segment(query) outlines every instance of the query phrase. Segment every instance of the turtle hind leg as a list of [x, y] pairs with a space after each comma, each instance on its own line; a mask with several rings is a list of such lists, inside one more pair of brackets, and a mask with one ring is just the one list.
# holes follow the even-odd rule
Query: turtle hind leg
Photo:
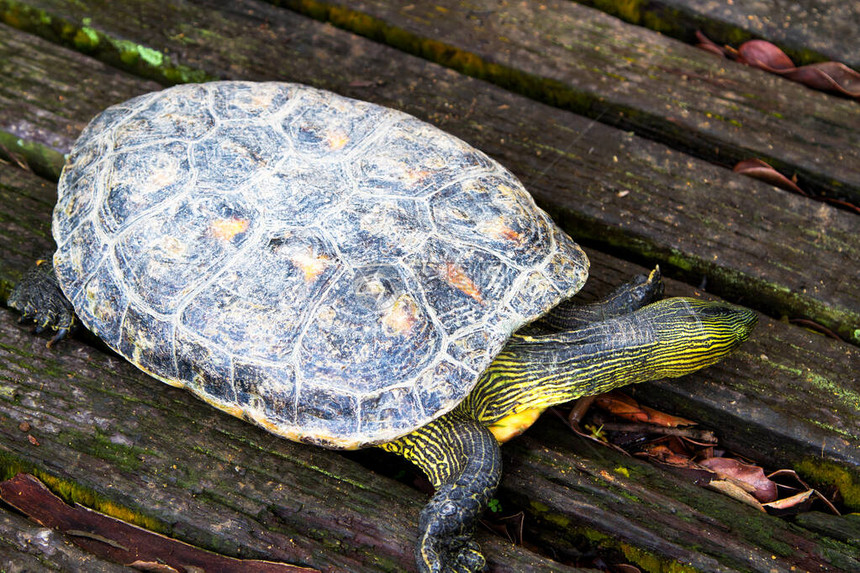
[[629, 282], [622, 285], [605, 298], [595, 303], [587, 304], [576, 304], [569, 300], [561, 303], [539, 320], [538, 325], [542, 330], [571, 330], [633, 312], [662, 298], [664, 289], [660, 270], [658, 265], [648, 276], [642, 275], [637, 275]]
[[21, 316], [18, 322], [33, 320], [36, 325], [35, 333], [40, 333], [49, 327], [57, 331], [47, 344], [48, 348], [63, 338], [76, 326], [75, 314], [72, 306], [61, 291], [53, 267], [51, 254], [36, 261], [32, 268], [27, 271], [20, 282], [16, 285], [7, 301], [8, 306], [20, 312]]
[[397, 440], [381, 445], [383, 449], [404, 456], [423, 470], [437, 490], [420, 514], [419, 537], [415, 552], [418, 570], [423, 573], [472, 573], [484, 570], [485, 560], [472, 536], [479, 517], [487, 506], [498, 485], [501, 474], [501, 456], [498, 443], [487, 428], [468, 415], [456, 410]]

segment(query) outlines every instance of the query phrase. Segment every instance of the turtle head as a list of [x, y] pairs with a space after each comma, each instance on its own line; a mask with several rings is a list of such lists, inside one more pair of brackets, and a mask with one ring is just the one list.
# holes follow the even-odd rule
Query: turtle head
[[758, 318], [754, 311], [724, 302], [713, 302], [690, 298], [671, 298], [651, 304], [636, 313], [644, 332], [650, 331], [656, 344], [651, 347], [653, 355], [652, 362], [661, 376], [677, 377], [700, 369], [716, 362], [749, 338]]

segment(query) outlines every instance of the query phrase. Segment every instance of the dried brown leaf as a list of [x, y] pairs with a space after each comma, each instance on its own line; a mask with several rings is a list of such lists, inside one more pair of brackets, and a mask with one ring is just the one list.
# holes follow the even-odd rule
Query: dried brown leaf
[[498, 535], [517, 545], [523, 545], [523, 536], [525, 517], [524, 512], [520, 511], [515, 514], [503, 517], [497, 517], [489, 518], [485, 515], [484, 519], [481, 519], [480, 523]]
[[127, 565], [131, 568], [149, 573], [183, 573], [176, 569], [162, 563], [143, 561], [135, 561]]
[[789, 497], [763, 504], [765, 510], [774, 515], [782, 516], [793, 515], [804, 512], [809, 511], [813, 501], [820, 495], [814, 490], [811, 489], [806, 491], [798, 493]]
[[718, 457], [699, 461], [700, 465], [714, 471], [720, 479], [730, 481], [754, 496], [760, 502], [764, 503], [776, 500], [778, 496], [777, 484], [766, 477], [761, 467], [747, 464], [735, 459]]
[[773, 73], [781, 73], [795, 69], [794, 63], [783, 51], [773, 44], [769, 42], [761, 40], [752, 40], [744, 43], [737, 49], [737, 61], [752, 66], [760, 68]]
[[652, 424], [664, 427], [673, 427], [696, 425], [695, 422], [659, 411], [639, 404], [628, 396], [615, 392], [596, 396], [595, 405], [621, 418], [632, 421]]
[[754, 497], [733, 481], [725, 480], [713, 480], [706, 486], [709, 488], [724, 494], [743, 503], [756, 508], [764, 512], [765, 510], [760, 502]]
[[646, 457], [658, 462], [676, 467], [695, 469], [696, 465], [687, 454], [678, 454], [669, 447], [661, 444], [653, 444], [646, 447], [640, 452], [636, 454], [639, 457]]
[[718, 55], [735, 59], [739, 62], [777, 74], [814, 89], [836, 93], [852, 98], [860, 98], [860, 73], [839, 62], [825, 62], [796, 67], [791, 59], [777, 46], [765, 40], [751, 40], [744, 43], [736, 50], [728, 46], [720, 47], [700, 32], [696, 33], [698, 41], [697, 47]]
[[805, 192], [792, 181], [777, 171], [769, 164], [762, 160], [757, 158], [753, 158], [739, 162], [733, 167], [733, 171], [765, 182], [782, 189], [794, 192], [804, 196], [809, 195]]

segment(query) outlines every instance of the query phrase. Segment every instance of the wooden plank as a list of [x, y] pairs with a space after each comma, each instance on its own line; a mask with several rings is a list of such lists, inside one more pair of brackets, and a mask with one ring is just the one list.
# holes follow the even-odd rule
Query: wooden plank
[[[12, 312], [0, 313], [0, 417], [10, 422], [0, 426], [0, 464], [50, 475], [61, 488], [93, 504], [125, 508], [148, 525], [195, 544], [226, 553], [291, 561], [314, 566], [332, 564], [352, 570], [386, 570], [387, 565], [365, 563], [371, 553], [402, 568], [410, 557], [408, 548], [421, 497], [366, 470], [341, 455], [280, 440], [196, 401], [190, 394], [153, 381], [120, 359], [75, 339], [50, 352], [23, 327], [14, 325]], [[713, 545], [700, 556], [701, 524], [679, 529], [670, 522], [687, 514], [684, 505], [719, 508], [720, 521], [702, 509], [696, 518], [707, 524], [708, 535], [724, 544], [737, 510], [733, 501], [698, 492], [636, 462], [633, 480], [622, 487], [629, 502], [621, 505], [617, 488], [603, 489], [610, 474], [630, 460], [570, 447], [570, 439], [544, 438], [540, 429], [537, 441], [515, 446], [505, 458], [511, 477], [504, 479], [502, 495], [530, 512], [530, 535], [549, 550], [567, 554], [572, 537], [597, 535], [606, 547], [640, 551], [632, 559], [679, 559], [698, 564], [733, 564], [744, 554], [766, 561], [773, 548], [759, 539], [763, 527], [779, 545], [797, 537], [789, 526], [774, 518], [756, 517], [748, 530], [719, 553]], [[705, 406], [692, 417], [719, 420], [722, 438], [777, 468], [812, 458], [832, 464], [847, 476], [860, 476], [860, 422], [854, 415], [860, 390], [855, 369], [860, 351], [852, 346], [835, 347], [822, 337], [764, 318], [757, 333], [741, 350], [716, 367], [667, 385], [666, 395], [690, 394], [690, 403]], [[0, 202], [23, 209], [48, 210], [44, 201], [14, 202], [11, 197], [41, 197], [49, 193], [38, 177], [8, 167], [0, 168]], [[604, 292], [641, 268], [592, 252], [594, 280], [589, 283], [589, 294]], [[531, 567], [542, 564], [527, 554], [512, 554], [506, 543], [482, 539], [497, 564]], [[792, 403], [787, 396], [809, 379], [823, 382]], [[19, 226], [18, 238], [26, 243], [38, 243], [43, 233]], [[379, 508], [396, 508], [385, 532], [376, 521]], [[28, 421], [40, 446], [35, 446], [17, 428], [21, 421]], [[342, 562], [326, 554], [333, 547], [353, 547]], [[669, 280], [669, 294], [693, 294], [690, 287]], [[670, 493], [680, 487], [690, 499], [670, 502]], [[669, 525], [678, 533], [654, 545]], [[784, 372], [785, 364], [804, 363], [804, 370]], [[556, 528], [560, 520], [573, 524], [564, 536]], [[566, 443], [563, 453], [539, 443]], [[382, 552], [371, 540], [391, 539]], [[796, 346], [793, 352], [783, 355], [786, 338]], [[222, 476], [236, 472], [241, 488]], [[11, 261], [2, 267], [6, 272], [21, 273]], [[567, 485], [558, 486], [558, 474], [568, 475]], [[838, 547], [833, 560], [851, 555]], [[565, 470], [560, 457], [576, 460]], [[644, 495], [649, 512], [637, 509]], [[808, 546], [818, 538], [804, 533]], [[47, 228], [47, 216], [35, 225]], [[138, 491], [154, 492], [143, 500]], [[780, 428], [794, 428], [787, 437]]]
[[[376, 474], [339, 454], [282, 440], [240, 420], [218, 412], [183, 391], [177, 391], [141, 373], [124, 361], [72, 339], [54, 353], [46, 349], [43, 341], [15, 323], [14, 314], [0, 309], [0, 414], [6, 422], [0, 425], [0, 465], [36, 473], [55, 489], [88, 506], [207, 549], [235, 557], [264, 558], [337, 571], [412, 571], [414, 538], [423, 497], [406, 486]], [[479, 538], [496, 567], [527, 571], [574, 570], [482, 533]], [[25, 433], [17, 427], [26, 420], [31, 429]]]
[[501, 6], [493, 0], [466, 2], [443, 0], [431, 3], [394, 3], [378, 0], [345, 3], [335, 0], [285, 0], [282, 4], [478, 77], [483, 77], [526, 94], [659, 141], [717, 163], [730, 166], [743, 159], [757, 156], [798, 177], [810, 190], [860, 201], [860, 111], [854, 102], [818, 93], [773, 75], [732, 62], [717, 60], [703, 51], [566, 0], [548, 0], [544, 2], [509, 2]]
[[729, 2], [719, 2], [712, 0], [643, 0], [635, 3], [610, 0], [575, 0], [580, 4], [601, 10], [632, 24], [640, 25], [690, 44], [696, 44], [696, 30], [702, 31], [719, 43], [729, 43], [737, 47], [748, 40], [757, 39], [767, 40], [779, 46], [798, 65], [830, 60], [840, 62], [856, 69], [860, 68], [860, 4], [838, 0], [803, 0], [799, 2], [762, 2], [755, 0], [733, 0]]
[[730, 43], [737, 47], [740, 43], [752, 39], [764, 39], [776, 44], [791, 57], [797, 65], [829, 60], [841, 62], [856, 69], [860, 68], [860, 6], [857, 2], [845, 2], [841, 0], [805, 0], [794, 2], [763, 2], [756, 0], [734, 0], [727, 2], [708, 0], [644, 0], [634, 3], [611, 0], [575, 0], [581, 4], [596, 8], [630, 23], [643, 26], [689, 43], [696, 43], [695, 32], [700, 29], [719, 43]]
[[34, 573], [44, 571], [67, 571], [94, 573], [128, 573], [128, 569], [119, 565], [98, 558], [80, 549], [59, 533], [39, 526], [16, 514], [0, 508], [0, 560], [4, 573]]
[[[525, 510], [533, 526], [566, 533], [572, 547], [581, 536], [600, 539], [600, 543], [624, 552], [628, 557], [639, 554], [633, 561], [644, 565], [649, 556], [660, 555], [665, 571], [667, 562], [696, 571], [812, 571], [826, 569], [849, 572], [860, 566], [856, 549], [844, 543], [829, 554], [830, 538], [819, 536], [737, 503], [725, 503], [725, 497], [698, 487], [665, 471], [570, 436], [541, 420], [540, 426], [509, 446], [514, 459], [507, 464], [501, 492], [528, 487], [532, 492], [528, 498], [511, 495]], [[601, 496], [589, 495], [592, 490], [601, 490]]]
[[[58, 51], [46, 48], [50, 43], [26, 34], [15, 33], [5, 26], [0, 25], [0, 75], [4, 78], [0, 88], [0, 123], [5, 133], [0, 133], [0, 157], [12, 154], [17, 161], [22, 161], [42, 177], [55, 178], [63, 163], [62, 154], [67, 152], [88, 120], [104, 108], [105, 104], [116, 103], [143, 92], [161, 89], [158, 83], [143, 81], [93, 61], [85, 75], [78, 75], [85, 56], [70, 50]], [[91, 98], [74, 97], [81, 90], [95, 96]]]
[[[617, 460], [611, 460], [608, 464], [580, 465], [576, 464], [564, 466], [554, 457], [546, 459], [539, 448], [533, 449], [527, 443], [522, 451], [515, 450], [507, 455], [508, 466], [511, 470], [511, 480], [506, 479], [504, 490], [509, 497], [523, 499], [536, 499], [549, 509], [542, 508], [539, 504], [530, 508], [530, 514], [537, 525], [532, 528], [535, 538], [541, 540], [549, 550], [557, 551], [561, 554], [569, 550], [570, 539], [564, 537], [549, 525], [555, 521], [557, 525], [559, 515], [571, 522], [578, 510], [585, 509], [585, 515], [589, 517], [598, 513], [603, 520], [598, 523], [589, 522], [573, 534], [579, 533], [592, 534], [596, 532], [608, 538], [607, 545], [622, 551], [632, 546], [646, 552], [639, 555], [637, 559], [644, 560], [653, 555], [691, 555], [690, 559], [705, 559], [696, 555], [695, 545], [685, 545], [687, 541], [676, 539], [654, 545], [655, 541], [662, 536], [660, 528], [650, 529], [637, 527], [624, 532], [626, 536], [618, 536], [618, 531], [640, 519], [648, 523], [645, 519], [639, 517], [635, 519], [611, 511], [618, 498], [627, 499], [624, 495], [619, 496], [617, 491], [605, 490], [606, 483], [586, 482], [576, 487], [572, 484], [559, 485], [560, 475], [569, 474], [600, 475], [606, 471], [612, 471], [618, 467]], [[836, 447], [828, 443], [825, 458], [838, 460], [842, 455], [839, 450], [838, 438], [842, 437], [842, 448], [856, 455], [856, 449], [850, 446], [857, 441], [856, 417], [850, 415], [851, 409], [856, 412], [857, 406], [856, 402], [851, 402], [851, 393], [858, 394], [856, 376], [857, 369], [851, 366], [857, 363], [856, 349], [849, 346], [832, 346], [820, 338], [785, 325], [768, 321], [765, 342], [770, 342], [782, 328], [791, 332], [804, 334], [807, 338], [800, 336], [793, 339], [797, 346], [795, 354], [782, 355], [781, 344], [773, 343], [769, 346], [751, 348], [745, 357], [744, 352], [736, 356], [741, 363], [725, 363], [725, 370], [713, 369], [706, 372], [713, 378], [692, 379], [689, 383], [694, 395], [697, 387], [704, 388], [705, 400], [711, 399], [707, 395], [711, 388], [702, 382], [712, 382], [718, 389], [733, 383], [732, 378], [736, 376], [748, 376], [748, 385], [737, 390], [735, 398], [743, 399], [747, 396], [778, 394], [783, 391], [780, 385], [783, 381], [783, 366], [795, 366], [802, 363], [804, 368], [795, 368], [796, 372], [788, 372], [799, 386], [808, 381], [825, 381], [827, 390], [810, 391], [808, 401], [820, 401], [821, 412], [833, 411], [835, 420], [840, 421], [840, 412], [847, 412], [845, 423], [834, 432]], [[199, 449], [212, 449], [202, 452], [203, 456], [182, 457], [182, 461], [187, 461], [187, 468], [210, 468], [207, 472], [192, 477], [200, 477], [200, 481], [188, 480], [181, 483], [174, 483], [170, 495], [178, 496], [180, 509], [194, 507], [195, 511], [191, 518], [200, 518], [205, 522], [201, 525], [178, 521], [178, 530], [183, 531], [187, 529], [193, 531], [193, 537], [203, 539], [217, 548], [224, 548], [218, 540], [224, 528], [219, 524], [229, 519], [238, 506], [242, 511], [247, 507], [257, 508], [262, 507], [282, 508], [285, 504], [281, 491], [272, 493], [271, 484], [254, 489], [250, 497], [243, 497], [239, 502], [234, 498], [221, 498], [222, 494], [220, 490], [213, 494], [229, 506], [230, 511], [225, 512], [224, 508], [216, 503], [212, 504], [205, 494], [210, 491], [209, 485], [223, 479], [223, 472], [229, 472], [232, 465], [238, 465], [243, 468], [251, 467], [252, 473], [265, 471], [264, 475], [250, 478], [252, 483], [256, 483], [260, 480], [278, 481], [284, 477], [276, 472], [282, 468], [281, 457], [285, 455], [280, 448], [281, 441], [271, 438], [275, 444], [273, 453], [265, 453], [260, 450], [270, 451], [268, 441], [262, 449], [256, 446], [265, 439], [258, 437], [248, 438], [235, 434], [232, 429], [216, 436], [223, 439], [198, 444]], [[85, 346], [74, 346], [73, 362], [64, 364], [65, 355], [47, 353], [35, 340], [30, 346], [24, 344], [30, 340], [22, 330], [20, 338], [11, 339], [10, 330], [4, 329], [0, 334], [0, 338], [6, 346], [1, 348], [18, 357], [16, 360], [5, 360], [1, 362], [10, 368], [0, 378], [18, 383], [18, 376], [34, 377], [39, 372], [49, 375], [55, 381], [38, 390], [52, 399], [56, 396], [65, 397], [70, 391], [79, 392], [76, 385], [71, 385], [63, 379], [68, 374], [75, 372], [85, 365], [90, 356], [99, 356], [88, 354], [92, 349]], [[61, 439], [68, 438], [69, 434], [62, 434], [53, 447], [59, 448], [61, 443], [66, 449], [83, 451], [82, 459], [72, 466], [67, 475], [69, 482], [79, 479], [77, 474], [98, 482], [97, 486], [99, 494], [107, 497], [117, 503], [128, 499], [130, 492], [140, 491], [144, 484], [131, 477], [123, 475], [127, 472], [139, 475], [139, 467], [130, 472], [124, 465], [126, 458], [116, 459], [116, 449], [120, 449], [120, 453], [125, 454], [120, 448], [104, 447], [104, 435], [97, 434], [71, 444]], [[146, 406], [152, 401], [152, 396], [160, 396], [164, 391], [170, 396], [162, 423], [173, 429], [173, 433], [165, 431], [153, 436], [153, 442], [142, 442], [146, 449], [154, 447], [159, 453], [164, 446], [156, 443], [158, 439], [175, 440], [175, 434], [187, 434], [193, 440], [199, 435], [201, 421], [210, 432], [223, 429], [222, 424], [239, 424], [243, 427], [247, 426], [215, 412], [201, 404], [196, 405], [201, 409], [199, 418], [195, 413], [199, 410], [194, 410], [196, 402], [189, 397], [181, 397], [176, 391], [144, 378], [139, 380], [143, 390], [132, 392], [132, 396], [140, 396], [139, 400]], [[124, 427], [123, 414], [114, 401], [118, 394], [117, 389], [125, 392], [123, 381], [140, 375], [131, 370], [113, 370], [117, 359], [108, 357], [106, 366], [93, 373], [100, 376], [102, 386], [92, 386], [93, 380], [85, 381], [83, 385], [90, 392], [89, 388], [95, 387], [91, 394], [91, 400], [100, 404], [100, 408], [94, 415], [96, 420], [109, 419], [103, 426], [110, 430]], [[769, 563], [771, 547], [775, 547], [781, 550], [790, 545], [781, 541], [770, 544], [769, 539], [782, 540], [787, 539], [779, 536], [789, 532], [785, 525], [777, 525], [777, 521], [768, 518], [765, 522], [753, 522], [767, 524], [767, 543], [752, 537], [742, 539], [732, 546], [733, 555], [713, 557], [716, 563], [725, 558], [725, 563], [735, 563], [738, 555], [742, 553], [738, 548], [751, 547], [758, 564]], [[16, 171], [16, 176], [34, 182], [34, 190], [29, 193], [13, 186], [0, 184], [0, 189], [8, 189], [10, 194], [2, 199], [4, 205], [15, 205], [18, 197], [35, 202], [26, 204], [27, 208], [38, 210], [43, 203], [50, 207], [50, 200], [40, 198], [50, 196], [52, 189], [46, 189], [40, 182], [35, 184], [35, 179]], [[62, 468], [63, 463], [54, 459], [54, 452], [33, 448], [31, 444], [13, 440], [15, 435], [11, 426], [8, 433], [0, 440], [0, 444], [14, 443], [17, 449], [14, 456], [24, 456], [35, 455], [33, 463], [53, 469]], [[321, 490], [337, 503], [347, 504], [352, 493], [343, 489], [342, 479], [333, 483], [319, 481], [317, 474], [311, 474], [310, 479]], [[729, 435], [738, 435], [738, 442], [745, 443], [746, 438], [740, 430], [746, 424], [743, 405], [730, 404], [730, 413], [725, 416], [731, 422], [724, 425]], [[45, 422], [37, 427], [56, 425], [64, 412], [72, 412], [76, 406], [61, 400], [48, 403], [40, 415]], [[718, 514], [726, 520], [722, 524], [707, 530], [724, 537], [737, 518], [737, 507], [734, 502], [722, 500]], [[430, 106], [423, 113], [439, 114], [441, 122], [449, 122], [453, 126], [462, 126], [464, 118], [482, 125], [479, 115], [462, 115], [456, 112], [447, 111], [448, 115], [442, 116], [446, 108]], [[415, 107], [419, 107], [426, 102], [435, 102], [433, 98], [423, 93], [410, 97], [416, 92], [392, 90], [381, 97], [394, 99], [401, 98]], [[175, 475], [168, 464], [158, 466], [149, 473], [142, 473], [145, 483], [161, 487], [162, 481]], [[335, 547], [342, 548], [352, 544], [352, 538], [341, 537], [343, 529], [339, 526], [333, 536], [314, 540], [319, 542], [330, 551]], [[304, 453], [298, 454], [289, 449], [291, 459], [296, 461], [296, 471], [301, 472], [308, 466], [319, 468], [321, 461], [327, 457], [316, 457], [304, 458]], [[485, 542], [485, 547], [491, 547], [492, 556], [497, 566], [508, 568], [511, 563], [502, 551], [507, 545], [503, 543], [499, 548], [491, 542]], [[491, 97], [497, 92], [481, 93], [482, 99], [476, 100], [474, 110], [467, 110], [472, 114], [482, 109], [482, 103], [491, 102], [501, 106], [509, 105], [509, 100]], [[324, 523], [327, 518], [323, 508], [315, 517], [316, 521], [303, 521], [300, 516], [294, 518], [291, 526], [306, 532], [309, 525]], [[848, 555], [840, 545], [835, 551], [836, 557], [830, 556], [831, 561], [811, 562], [817, 564], [826, 564], [835, 568], [845, 563]], [[278, 520], [283, 517], [277, 514], [276, 519], [261, 519], [262, 523], [250, 523], [249, 527], [276, 527], [280, 533], [284, 530]], [[611, 280], [613, 269], [599, 262], [592, 268], [597, 278], [604, 277]], [[626, 276], [631, 272], [631, 266], [612, 259], [610, 264], [616, 266], [618, 274]], [[369, 472], [361, 468], [353, 473], [347, 475], [362, 487], [364, 483], [363, 479]], [[460, 80], [455, 74], [443, 73], [437, 81], [436, 86]], [[510, 131], [494, 132], [487, 136], [488, 140], [507, 134], [512, 139], [516, 131], [516, 125], [511, 125]], [[543, 477], [535, 478], [532, 468], [536, 459], [538, 466], [543, 466], [548, 473]], [[818, 541], [818, 537], [803, 534], [803, 540], [805, 550]], [[784, 457], [795, 460], [801, 456], [797, 450], [776, 452]], [[25, 365], [42, 359], [49, 359], [45, 368], [29, 368]], [[402, 515], [398, 501], [386, 498], [382, 503], [391, 502], [386, 508], [395, 507], [398, 516]], [[328, 48], [337, 48], [338, 44], [332, 42], [330, 37], [323, 34], [321, 42]], [[124, 410], [133, 418], [149, 411], [141, 406], [144, 410], [138, 409]], [[87, 476], [93, 467], [100, 468], [104, 472], [98, 479]], [[752, 425], [752, 433], [768, 432], [768, 428], [757, 423]], [[248, 549], [238, 542], [227, 541], [238, 544], [234, 547], [244, 547], [243, 551], [264, 550], [262, 543]], [[27, 394], [24, 407], [31, 408], [36, 401], [33, 394]], [[790, 554], [780, 555], [777, 565], [785, 565], [790, 563]], [[816, 437], [806, 446], [806, 451], [818, 452]], [[820, 427], [820, 420], [812, 419], [803, 423], [805, 427]], [[13, 214], [6, 220], [10, 224], [19, 224], [22, 218]], [[779, 419], [789, 426], [796, 421], [780, 412], [783, 417]], [[670, 283], [670, 293], [689, 288]], [[138, 446], [136, 429], [132, 424], [132, 446]], [[649, 497], [649, 503], [661, 508], [659, 497]], [[366, 83], [362, 86], [351, 86], [357, 91], [372, 91]], [[112, 472], [117, 468], [122, 477], [119, 486]], [[87, 463], [94, 461], [92, 456], [99, 458], [101, 451], [106, 452], [102, 461], [95, 460], [95, 466]], [[18, 238], [27, 244], [37, 242], [29, 239], [19, 233]], [[248, 523], [242, 515], [240, 520], [234, 523], [239, 528]], [[556, 568], [556, 563], [543, 562], [539, 564], [546, 568]], [[841, 383], [843, 379], [848, 381], [843, 387], [832, 387], [831, 382]], [[36, 221], [47, 221], [46, 212], [35, 217]], [[726, 407], [717, 398], [712, 408]], [[229, 451], [228, 460], [218, 457], [222, 451]], [[546, 485], [550, 490], [535, 489], [537, 483]], [[464, 85], [471, 87], [484, 85], [479, 82], [470, 82]], [[381, 50], [378, 57], [390, 56], [390, 51]], [[669, 491], [677, 491], [671, 480], [667, 484]], [[520, 472], [514, 464], [527, 462]], [[816, 348], [815, 352], [808, 352], [801, 347], [805, 346]], [[308, 455], [313, 457], [318, 450], [306, 449]], [[335, 475], [340, 477], [340, 466], [335, 464]], [[417, 75], [408, 79], [412, 82], [421, 77], [435, 77]], [[322, 452], [319, 456], [329, 456], [340, 457], [339, 455]], [[635, 491], [625, 490], [631, 498], [637, 496]], [[101, 358], [93, 358], [96, 364], [105, 365]], [[499, 148], [507, 147], [496, 140], [493, 145]], [[817, 349], [818, 344], [833, 351], [822, 351]], [[117, 487], [130, 488], [117, 495]], [[358, 518], [360, 532], [367, 533], [360, 525], [365, 522]], [[246, 455], [251, 456], [252, 462], [246, 464], [244, 460]], [[776, 527], [775, 537], [770, 535], [770, 527]], [[657, 486], [647, 481], [648, 491]], [[346, 76], [339, 81], [344, 82], [356, 76]], [[330, 539], [335, 539], [335, 545], [325, 545]], [[31, 381], [28, 392], [35, 388], [35, 382]], [[391, 486], [384, 482], [382, 488], [387, 491]], [[415, 513], [420, 503], [413, 500]], [[760, 536], [762, 530], [756, 529], [753, 535]], [[63, 431], [54, 427], [48, 433]], [[275, 456], [275, 462], [270, 464], [269, 456]], [[247, 470], [241, 478], [242, 483], [246, 480]], [[175, 519], [175, 514], [168, 514], [167, 519]], [[334, 75], [336, 68], [331, 68], [328, 74]], [[758, 344], [758, 336], [749, 344]], [[497, 111], [503, 116], [506, 107]], [[796, 531], [790, 539], [797, 541]], [[771, 386], [763, 386], [768, 381], [773, 381]], [[224, 435], [239, 436], [234, 440]], [[629, 145], [637, 141], [623, 140]], [[136, 403], [132, 397], [124, 401]], [[8, 321], [4, 323], [10, 328], [14, 328]], [[119, 430], [121, 436], [125, 436], [125, 430]], [[481, 129], [473, 128], [475, 133], [480, 133]], [[365, 47], [367, 43], [359, 43], [359, 47]], [[265, 62], [258, 62], [254, 65], [262, 66]], [[10, 265], [10, 272], [18, 272]], [[743, 535], [752, 535], [753, 531], [748, 531]], [[656, 481], [665, 480], [665, 477], [658, 477]], [[790, 340], [792, 338], [783, 336], [782, 340]], [[143, 462], [147, 461], [147, 455], [145, 451]], [[450, 101], [467, 101], [461, 98]], [[823, 417], [827, 424], [832, 420]], [[206, 507], [200, 505], [201, 501], [206, 502]], [[264, 13], [261, 18], [266, 19], [268, 15]], [[0, 233], [0, 237], [12, 235]], [[260, 490], [264, 490], [263, 494], [256, 494]], [[833, 390], [840, 393], [831, 395]], [[218, 516], [212, 521], [211, 515]], [[699, 507], [697, 501], [692, 506]], [[402, 64], [401, 60], [393, 64]], [[321, 466], [326, 470], [330, 466]], [[157, 453], [154, 457], [165, 454]], [[584, 493], [577, 493], [577, 488]], [[183, 450], [181, 456], [188, 452]], [[708, 494], [704, 498], [713, 497]], [[658, 519], [654, 523], [662, 523]], [[451, 91], [447, 94], [459, 92]], [[204, 414], [204, 410], [211, 412]], [[73, 428], [72, 435], [76, 435]], [[324, 505], [317, 501], [317, 505]], [[710, 509], [706, 513], [710, 516]], [[600, 259], [599, 255], [593, 258]], [[766, 420], [767, 416], [760, 417]]]
[[40, 143], [62, 153], [67, 152], [87, 122], [107, 105], [118, 103], [136, 95], [163, 88], [160, 84], [132, 76], [71, 50], [56, 50], [54, 44], [28, 34], [24, 34], [4, 26], [0, 35], [0, 74], [4, 78], [0, 88], [0, 125], [7, 131], [25, 140]]
[[0, 212], [0, 250], [4, 253], [0, 257], [0, 301], [6, 301], [12, 288], [35, 259], [54, 249], [55, 245], [51, 235], [51, 217], [53, 206], [56, 202], [56, 185], [20, 169], [14, 169], [0, 162], [0, 195], [4, 207]]
[[[707, 276], [709, 290], [731, 300], [750, 303], [770, 315], [806, 318], [822, 323], [849, 340], [860, 343], [860, 291], [854, 287], [860, 280], [860, 268], [850, 262], [860, 259], [860, 236], [855, 232], [856, 218], [851, 214], [777, 190], [650, 141], [525, 98], [278, 9], [249, 1], [232, 3], [223, 11], [203, 10], [183, 2], [144, 3], [119, 18], [99, 4], [83, 9], [53, 6], [61, 13], [45, 13], [55, 23], [65, 17], [78, 22], [86, 13], [92, 27], [146, 43], [161, 53], [183, 53], [183, 64], [213, 76], [257, 79], [288, 78], [401, 109], [429, 120], [491, 154], [521, 177], [537, 199], [574, 237], [625, 251], [632, 257], [660, 261], [666, 271], [696, 282]], [[808, 281], [809, 261], [816, 261], [816, 282]], [[266, 35], [242, 36], [244, 30], [262, 28]]]

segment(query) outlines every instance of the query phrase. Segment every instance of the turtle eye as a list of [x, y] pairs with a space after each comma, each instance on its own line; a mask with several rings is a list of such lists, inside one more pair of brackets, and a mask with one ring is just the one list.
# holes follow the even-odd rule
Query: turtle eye
[[699, 315], [704, 318], [721, 319], [729, 317], [735, 313], [735, 309], [722, 305], [709, 305], [698, 310]]

